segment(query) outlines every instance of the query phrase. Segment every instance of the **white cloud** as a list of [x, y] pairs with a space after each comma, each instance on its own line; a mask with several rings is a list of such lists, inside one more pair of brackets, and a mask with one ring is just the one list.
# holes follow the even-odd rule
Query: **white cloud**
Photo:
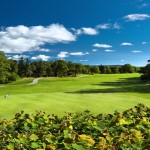
[[90, 53], [89, 52], [85, 52], [85, 55], [89, 55]]
[[50, 50], [46, 48], [40, 48], [39, 51], [44, 52], [50, 52]]
[[128, 42], [124, 42], [119, 45], [123, 46], [132, 46], [133, 44]]
[[111, 27], [112, 26], [108, 23], [104, 23], [106, 24], [100, 24], [95, 27], [98, 29], [110, 29]]
[[95, 27], [98, 29], [104, 29], [102, 30], [110, 29], [121, 29], [121, 25], [119, 23], [115, 22], [114, 24], [106, 23], [104, 24], [100, 24]]
[[88, 28], [82, 28], [84, 34], [94, 35], [98, 34], [98, 31], [96, 29]]
[[8, 58], [9, 59], [19, 60], [21, 57], [25, 58], [29, 58], [29, 56], [27, 55], [6, 55]]
[[68, 54], [70, 54], [71, 55], [76, 56], [80, 56], [87, 55], [85, 53], [81, 52], [73, 52]]
[[93, 53], [94, 52], [98, 51], [98, 49], [92, 49]]
[[133, 50], [132, 53], [141, 53], [143, 51], [139, 50]]
[[15, 59], [15, 60], [19, 60], [21, 56], [22, 57], [24, 56], [19, 55], [15, 55], [11, 57]]
[[112, 46], [107, 44], [100, 44], [96, 43], [92, 46], [100, 48], [112, 48]]
[[36, 57], [34, 56], [30, 58], [33, 60], [37, 60], [38, 59], [36, 55]]
[[122, 59], [121, 62], [122, 62], [126, 61]]
[[117, 30], [121, 29], [121, 25], [116, 22], [116, 23], [113, 24], [113, 29], [119, 29]]
[[105, 52], [114, 52], [114, 50], [106, 49]]
[[146, 45], [148, 43], [146, 42], [142, 42], [142, 45]]
[[74, 29], [74, 31], [75, 31], [77, 35], [83, 34], [92, 35], [97, 35], [99, 33], [96, 29], [92, 28], [89, 27], [89, 28], [84, 27], [80, 29], [75, 30], [77, 29]]
[[79, 60], [82, 62], [87, 62], [89, 60]]
[[88, 52], [84, 52], [86, 53], [80, 52], [71, 52], [71, 53], [64, 51], [60, 52], [57, 56], [57, 57], [62, 59], [70, 56], [79, 56], [88, 55], [90, 53]]
[[124, 19], [126, 19], [128, 21], [135, 21], [149, 19], [150, 17], [150, 15], [146, 14], [130, 14], [124, 17]]
[[69, 55], [69, 53], [65, 51], [60, 52], [57, 56], [57, 57], [62, 59], [68, 57]]
[[46, 61], [51, 58], [50, 56], [42, 55], [37, 55], [39, 56], [35, 56], [31, 57], [32, 60], [36, 60], [40, 59], [44, 61]]
[[10, 56], [8, 56], [7, 59], [14, 59]]
[[44, 27], [46, 26], [37, 26], [27, 27], [23, 25], [21, 25], [14, 27], [8, 27], [3, 30], [0, 31], [0, 51], [4, 51], [6, 53], [20, 53], [28, 51], [32, 51], [37, 50], [42, 48], [40, 47], [46, 44], [62, 43], [66, 43], [77, 40], [76, 39], [76, 36], [74, 35], [62, 25], [56, 24], [51, 24], [51, 25]]

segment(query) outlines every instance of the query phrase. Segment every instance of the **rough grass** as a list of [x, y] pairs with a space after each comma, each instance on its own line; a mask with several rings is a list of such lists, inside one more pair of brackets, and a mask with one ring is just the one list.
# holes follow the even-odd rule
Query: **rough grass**
[[[143, 83], [139, 78], [140, 74], [112, 74], [108, 75], [97, 75], [87, 76], [80, 78], [72, 78], [74, 77], [66, 78], [44, 78], [40, 79], [38, 84], [34, 85], [26, 85], [32, 82], [33, 78], [27, 79], [23, 79], [13, 83], [5, 85], [5, 87], [0, 87], [0, 116], [3, 118], [11, 118], [14, 114], [22, 109], [29, 113], [31, 113], [37, 110], [41, 110], [45, 111], [49, 113], [54, 113], [58, 115], [62, 115], [66, 112], [71, 112], [89, 110], [93, 113], [97, 114], [98, 113], [111, 113], [116, 110], [122, 111], [128, 108], [132, 107], [138, 103], [142, 103], [146, 105], [146, 106], [150, 106], [150, 86], [145, 86], [146, 83]], [[10, 94], [10, 97], [4, 98], [5, 94]]]

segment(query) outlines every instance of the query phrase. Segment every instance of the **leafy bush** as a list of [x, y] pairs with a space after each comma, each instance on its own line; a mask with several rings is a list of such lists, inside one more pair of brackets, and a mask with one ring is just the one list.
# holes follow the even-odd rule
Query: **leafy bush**
[[148, 64], [144, 67], [141, 67], [140, 71], [138, 72], [142, 73], [141, 78], [143, 80], [150, 80], [150, 64]]
[[8, 78], [9, 82], [15, 81], [19, 79], [19, 75], [18, 74], [13, 72], [14, 73], [9, 74]]
[[139, 105], [127, 110], [122, 113], [116, 111], [113, 115], [111, 114], [104, 114], [94, 115], [87, 111], [80, 113], [68, 113], [61, 118], [57, 116], [52, 114], [48, 115], [44, 112], [39, 111], [34, 114], [26, 114], [22, 111], [16, 114], [12, 120], [0, 120], [0, 149], [18, 150], [23, 149], [37, 149], [56, 150], [54, 149], [63, 150], [91, 150], [95, 149], [106, 150], [127, 150], [125, 149], [134, 150], [148, 150], [150, 146], [150, 109], [142, 104]]

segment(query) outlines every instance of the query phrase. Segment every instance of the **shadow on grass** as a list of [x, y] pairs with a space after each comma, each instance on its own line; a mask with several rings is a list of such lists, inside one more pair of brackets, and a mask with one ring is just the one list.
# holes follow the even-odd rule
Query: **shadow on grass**
[[141, 81], [140, 78], [137, 77], [133, 78], [120, 78], [118, 81], [114, 82], [103, 82], [99, 84], [91, 84], [94, 86], [100, 86], [100, 88], [96, 89], [88, 89], [71, 92], [67, 92], [69, 93], [76, 94], [84, 94], [101, 93], [111, 93], [124, 92], [128, 92], [126, 93], [130, 92], [145, 93], [150, 93], [150, 85], [146, 85], [146, 82]]

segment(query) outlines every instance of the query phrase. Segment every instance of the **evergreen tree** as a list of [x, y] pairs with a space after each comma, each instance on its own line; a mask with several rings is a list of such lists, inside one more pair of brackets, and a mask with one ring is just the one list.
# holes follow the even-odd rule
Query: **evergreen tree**
[[10, 66], [7, 59], [2, 51], [1, 53], [0, 51], [0, 83], [5, 83], [9, 82], [9, 78], [10, 72], [9, 73]]
[[25, 75], [26, 77], [30, 77], [32, 74], [32, 73], [31, 65], [28, 58], [26, 58], [25, 65]]
[[102, 74], [106, 74], [106, 66], [101, 65], [100, 64], [99, 69], [101, 73]]
[[75, 64], [71, 62], [69, 62], [67, 63], [68, 71], [68, 76], [74, 76], [75, 68]]
[[110, 66], [105, 66], [106, 72], [106, 74], [111, 74], [111, 70]]
[[10, 67], [9, 68], [9, 73], [10, 71], [9, 75], [8, 79], [9, 77], [9, 82], [14, 81], [15, 81], [19, 78], [18, 71], [18, 62], [16, 60], [10, 59], [9, 58], [8, 63]]
[[82, 73], [83, 65], [81, 64], [76, 63], [75, 66], [74, 75], [76, 78], [77, 74], [81, 74]]
[[46, 62], [46, 75], [47, 77], [52, 76], [54, 76], [54, 73], [52, 69], [52, 65], [51, 62]]
[[24, 58], [22, 57], [20, 57], [18, 64], [18, 75], [21, 77], [25, 77], [26, 76], [26, 72], [25, 67]]

